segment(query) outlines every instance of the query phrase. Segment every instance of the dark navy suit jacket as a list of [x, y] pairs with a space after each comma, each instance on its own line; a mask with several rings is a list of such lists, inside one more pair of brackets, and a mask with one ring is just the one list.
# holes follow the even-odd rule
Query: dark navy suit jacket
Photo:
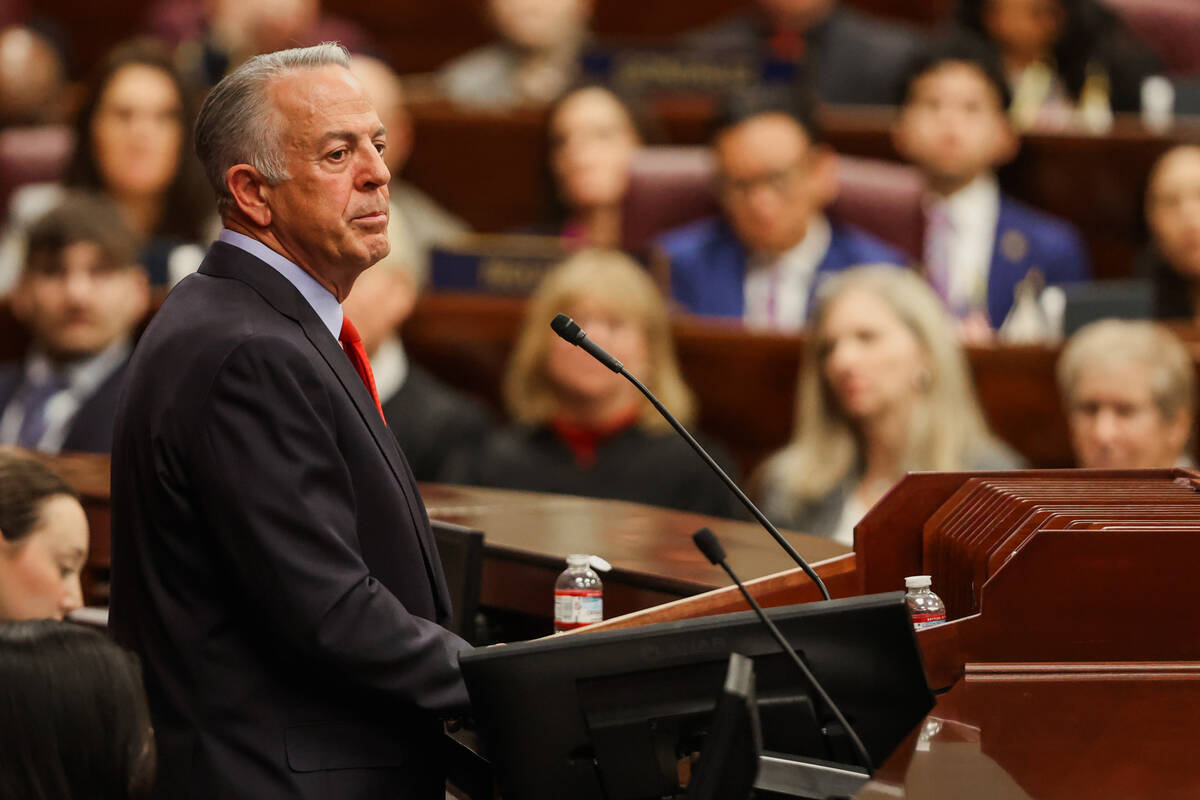
[[165, 300], [134, 351], [118, 410], [112, 461], [112, 545], [111, 628], [118, 641], [141, 656], [156, 735], [160, 774], [158, 798], [269, 798], [439, 800], [444, 796], [439, 712], [468, 704], [456, 656], [467, 644], [442, 627], [450, 618], [450, 599], [426, 513], [406, 460], [345, 353], [300, 292], [271, 266], [232, 245], [217, 241], [197, 274], [185, 278]]
[[[112, 447], [114, 422], [119, 394], [128, 363], [126, 361], [110, 374], [80, 407], [70, 422], [61, 450], [67, 452], [109, 453]], [[0, 367], [0, 415], [13, 400], [22, 383], [24, 372], [24, 364], [11, 364]]]
[[[671, 231], [658, 238], [656, 244], [670, 260], [671, 288], [673, 299], [686, 311], [702, 315], [742, 318], [744, 309], [744, 282], [749, 254], [728, 224], [721, 217], [711, 217]], [[883, 263], [903, 265], [908, 261], [897, 249], [852, 226], [831, 221], [832, 236], [828, 251], [820, 264], [810, 292], [810, 303], [822, 278], [856, 265]]]
[[1082, 238], [1074, 227], [1062, 220], [1034, 209], [1002, 194], [991, 264], [988, 279], [987, 303], [990, 320], [994, 328], [1001, 325], [1012, 306], [1016, 286], [1034, 268], [1041, 269], [1047, 284], [1059, 284], [1091, 280], [1091, 267]]

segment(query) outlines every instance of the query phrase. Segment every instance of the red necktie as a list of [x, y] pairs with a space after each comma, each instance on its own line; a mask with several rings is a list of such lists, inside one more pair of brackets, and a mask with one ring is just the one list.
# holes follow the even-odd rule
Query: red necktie
[[344, 317], [342, 328], [338, 338], [352, 365], [362, 381], [369, 391], [382, 419], [384, 416], [370, 364], [359, 334], [352, 322], [348, 318]]

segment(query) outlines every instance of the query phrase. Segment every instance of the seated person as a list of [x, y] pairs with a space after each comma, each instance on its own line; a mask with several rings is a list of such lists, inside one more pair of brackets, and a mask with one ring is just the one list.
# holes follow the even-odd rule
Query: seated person
[[80, 574], [86, 562], [89, 545], [88, 523], [75, 491], [44, 465], [12, 449], [0, 450], [0, 620], [61, 619], [82, 606], [83, 601]]
[[574, 245], [616, 248], [622, 244], [622, 202], [628, 188], [631, 166], [642, 139], [630, 108], [613, 92], [604, 87], [584, 85], [571, 91], [560, 99], [551, 110], [549, 118], [549, 165], [555, 181], [558, 201], [564, 218], [560, 227], [562, 236]]
[[60, 122], [66, 109], [66, 70], [59, 52], [54, 45], [36, 30], [21, 26], [10, 26], [0, 31], [0, 126], [42, 125]]
[[762, 510], [775, 524], [852, 545], [854, 527], [862, 517], [906, 472], [920, 470], [954, 471], [1019, 468], [1021, 458], [990, 433], [973, 388], [966, 359], [938, 298], [914, 272], [867, 265], [831, 278], [822, 290], [805, 347], [797, 395], [797, 426], [790, 444], [763, 465], [760, 483]]
[[1060, 356], [1057, 369], [1059, 387], [1067, 413], [1073, 447], [1078, 467], [1112, 469], [1154, 469], [1194, 465], [1188, 452], [1195, 412], [1196, 383], [1195, 366], [1181, 342], [1161, 325], [1143, 321], [1104, 320], [1084, 326], [1069, 339]]
[[1016, 286], [1036, 267], [1048, 285], [1090, 279], [1091, 270], [1081, 237], [1070, 224], [1024, 205], [1002, 193], [993, 169], [1016, 155], [1020, 142], [1006, 114], [1007, 90], [999, 64], [977, 40], [961, 34], [934, 42], [916, 62], [908, 80], [904, 104], [893, 131], [896, 149], [924, 173], [928, 186], [924, 258], [927, 278], [956, 319], [969, 329], [999, 329], [1012, 308]]
[[1136, 272], [1153, 282], [1155, 293], [1155, 318], [1192, 321], [1200, 318], [1200, 145], [1179, 145], [1168, 151], [1157, 161], [1150, 174], [1145, 205], [1146, 219], [1153, 239], [1139, 260]]
[[44, 452], [75, 451], [109, 453], [112, 443], [112, 429], [121, 382], [132, 349], [134, 332], [148, 310], [150, 301], [146, 275], [136, 260], [136, 240], [116, 206], [98, 195], [72, 194], [29, 230], [27, 262], [11, 298], [13, 315], [31, 332], [32, 341], [24, 361], [0, 367], [0, 444], [14, 444]]
[[492, 23], [501, 37], [500, 41], [473, 50], [444, 65], [439, 74], [441, 89], [449, 99], [464, 107], [493, 110], [503, 110], [526, 105], [544, 105], [553, 101], [574, 81], [579, 72], [579, 58], [586, 38], [594, 0], [487, 0], [487, 7]]
[[8, 226], [0, 250], [0, 293], [10, 287], [23, 261], [24, 233], [29, 224], [58, 203], [65, 187], [104, 193], [119, 205], [127, 223], [142, 240], [139, 259], [154, 286], [169, 286], [196, 269], [205, 254], [199, 245], [209, 239], [216, 228], [212, 197], [192, 148], [192, 124], [195, 116], [190, 95], [165, 49], [151, 40], [136, 40], [113, 50], [90, 80], [75, 125], [75, 150], [62, 184], [35, 184], [18, 189], [11, 200]]
[[1011, 111], [1018, 128], [1061, 128], [1081, 123], [1090, 127], [1106, 128], [1115, 112], [1135, 112], [1140, 108], [1142, 82], [1157, 71], [1157, 57], [1127, 29], [1118, 15], [1098, 0], [959, 0], [959, 20], [966, 28], [985, 39], [1001, 60], [1012, 98]]
[[359, 276], [343, 305], [347, 317], [353, 320], [369, 358], [384, 416], [417, 479], [423, 481], [438, 481], [448, 456], [457, 451], [477, 446], [492, 427], [492, 415], [482, 404], [450, 387], [407, 357], [399, 333], [399, 327], [412, 311], [421, 287], [421, 276], [416, 266], [393, 246], [392, 253]]
[[399, 176], [412, 151], [413, 143], [413, 123], [405, 104], [403, 89], [398, 75], [384, 62], [368, 56], [353, 56], [351, 69], [361, 82], [387, 131], [388, 141], [382, 156], [392, 176], [389, 186], [390, 196], [390, 213], [388, 233], [393, 258], [398, 258], [413, 266], [422, 278], [428, 274], [430, 251], [434, 246], [449, 242], [469, 232], [467, 224], [441, 207], [429, 196]]
[[840, 0], [756, 0], [754, 9], [685, 36], [682, 43], [687, 47], [712, 52], [715, 57], [731, 52], [748, 52], [801, 65], [803, 74], [812, 76], [813, 88], [822, 102], [830, 104], [850, 104], [885, 105], [894, 103], [898, 90], [897, 82], [919, 45], [919, 36], [909, 28], [874, 18], [855, 9], [853, 3]]
[[7, 798], [58, 798], [62, 800], [138, 800], [151, 796], [156, 763], [153, 731], [138, 658], [117, 646], [104, 633], [61, 622], [41, 620], [0, 623], [0, 707], [5, 709], [0, 741], [5, 757], [0, 760], [0, 786]]
[[906, 264], [905, 256], [865, 232], [827, 218], [823, 212], [837, 194], [836, 155], [821, 142], [810, 114], [798, 114], [786, 95], [765, 91], [747, 93], [732, 101], [713, 143], [717, 169], [717, 191], [725, 215], [692, 223], [662, 235], [655, 245], [669, 263], [672, 296], [681, 309], [695, 314], [737, 318], [756, 329], [795, 331], [804, 326], [816, 287], [828, 275], [862, 263]]
[[[504, 380], [505, 401], [515, 424], [492, 435], [478, 451], [460, 453], [442, 478], [447, 482], [625, 500], [719, 516], [741, 516], [740, 506], [728, 490], [640, 393], [625, 379], [553, 333], [549, 323], [558, 312], [576, 320], [591, 338], [619, 359], [685, 424], [693, 419], [695, 403], [679, 372], [665, 303], [646, 271], [617, 251], [582, 250], [547, 275], [532, 299]], [[712, 455], [723, 465], [729, 461], [719, 450]]]

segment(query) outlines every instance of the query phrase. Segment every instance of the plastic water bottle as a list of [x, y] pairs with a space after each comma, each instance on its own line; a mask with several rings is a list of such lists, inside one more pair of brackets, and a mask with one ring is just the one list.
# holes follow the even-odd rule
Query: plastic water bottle
[[942, 623], [946, 621], [946, 611], [943, 601], [930, 589], [931, 583], [931, 577], [927, 575], [905, 577], [906, 592], [905, 599], [913, 619], [914, 627], [918, 630]]
[[555, 585], [555, 632], [567, 631], [603, 620], [603, 608], [602, 583], [596, 572], [590, 567], [591, 556], [584, 554], [572, 554], [567, 557], [567, 569], [559, 575]]

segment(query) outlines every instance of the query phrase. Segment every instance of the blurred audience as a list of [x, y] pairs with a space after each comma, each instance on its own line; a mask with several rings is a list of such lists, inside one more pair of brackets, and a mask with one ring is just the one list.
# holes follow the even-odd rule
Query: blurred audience
[[1181, 342], [1162, 325], [1143, 321], [1104, 320], [1087, 325], [1074, 334], [1063, 349], [1057, 368], [1059, 387], [1067, 413], [1072, 443], [1078, 467], [1112, 469], [1147, 469], [1194, 465], [1187, 450], [1195, 417], [1196, 379], [1194, 363]]
[[622, 244], [622, 203], [629, 184], [630, 171], [635, 154], [642, 143], [642, 137], [630, 108], [610, 90], [599, 86], [583, 86], [564, 95], [553, 107], [549, 116], [550, 164], [563, 214], [562, 236], [574, 245], [616, 248]]
[[899, 88], [898, 82], [921, 40], [912, 29], [871, 17], [840, 0], [756, 0], [754, 10], [684, 36], [684, 46], [712, 53], [716, 57], [730, 53], [750, 53], [800, 65], [800, 80], [808, 82], [824, 103], [883, 105], [893, 104]]
[[[0, 620], [60, 619], [83, 606], [80, 576], [87, 559], [89, 540], [88, 523], [75, 491], [47, 467], [13, 449], [0, 450]], [[13, 761], [12, 751], [6, 748], [3, 763]], [[12, 797], [8, 792], [0, 792], [0, 796]], [[0, 725], [6, 731], [12, 724]]]
[[1066, 127], [1080, 122], [1088, 127], [1104, 128], [1114, 112], [1131, 112], [1140, 109], [1142, 83], [1159, 69], [1154, 53], [1130, 32], [1117, 14], [1097, 0], [960, 0], [959, 19], [968, 29], [986, 38], [1002, 59], [1012, 96], [1011, 111], [1018, 127]]
[[[532, 299], [503, 384], [506, 403], [515, 424], [492, 435], [478, 452], [461, 452], [442, 479], [450, 482], [625, 500], [720, 516], [741, 516], [735, 499], [668, 424], [626, 379], [601, 365], [587, 353], [556, 336], [548, 323], [559, 312], [575, 319], [591, 338], [620, 360], [686, 424], [694, 418], [695, 402], [679, 371], [665, 302], [644, 268], [617, 251], [590, 249], [578, 252], [549, 274]], [[729, 458], [717, 447], [713, 457], [727, 466]]]
[[1168, 151], [1157, 161], [1150, 174], [1145, 204], [1146, 217], [1152, 237], [1150, 244], [1139, 260], [1135, 271], [1153, 282], [1155, 289], [1155, 315], [1158, 319], [1200, 320], [1200, 145], [1179, 145]]
[[58, 800], [129, 800], [150, 797], [155, 771], [155, 746], [140, 665], [136, 657], [120, 648], [100, 632], [61, 622], [44, 620], [0, 623], [0, 705], [4, 710], [4, 723], [0, 728], [0, 796], [7, 798], [54, 798]]
[[953, 35], [931, 44], [918, 58], [909, 74], [903, 107], [893, 130], [897, 150], [924, 172], [928, 186], [924, 256], [927, 277], [965, 333], [972, 337], [1002, 326], [1013, 305], [1016, 288], [1035, 269], [1046, 284], [1089, 280], [1090, 266], [1081, 237], [1070, 224], [1031, 208], [1002, 193], [993, 170], [1016, 155], [1020, 141], [1006, 114], [1007, 90], [999, 62], [974, 37]]
[[66, 71], [60, 55], [54, 45], [36, 31], [23, 26], [11, 26], [0, 31], [0, 127], [15, 125], [40, 125], [61, 122], [66, 112]]
[[468, 52], [444, 65], [438, 79], [445, 95], [461, 106], [490, 110], [503, 110], [525, 105], [544, 105], [556, 99], [578, 77], [580, 53], [587, 39], [593, 0], [486, 0], [490, 19], [500, 37], [499, 41]]
[[63, 450], [107, 453], [111, 450], [113, 421], [122, 378], [133, 344], [131, 337], [150, 306], [146, 275], [136, 262], [136, 240], [117, 207], [103, 196], [73, 193], [29, 229], [27, 262], [11, 298], [13, 315], [30, 331], [32, 341], [23, 362], [0, 367], [0, 442], [53, 453]]
[[138, 259], [154, 286], [169, 286], [197, 268], [204, 255], [200, 244], [208, 241], [216, 229], [213, 200], [191, 148], [191, 133], [194, 115], [192, 99], [163, 46], [145, 39], [129, 42], [113, 50], [92, 77], [75, 124], [75, 150], [62, 185], [36, 184], [20, 188], [11, 199], [7, 232], [0, 250], [0, 292], [7, 288], [24, 258], [24, 231], [31, 222], [58, 203], [65, 187], [103, 192], [117, 203], [129, 224], [142, 241]]
[[864, 263], [906, 264], [904, 256], [889, 245], [849, 225], [828, 219], [823, 212], [837, 194], [837, 165], [835, 152], [821, 141], [809, 109], [797, 111], [790, 95], [765, 90], [745, 93], [733, 99], [713, 143], [718, 175], [717, 193], [725, 216], [701, 220], [666, 233], [655, 243], [670, 265], [671, 292], [679, 307], [694, 314], [738, 318], [754, 329], [796, 331], [805, 324], [816, 287], [830, 274]]
[[438, 480], [449, 457], [460, 450], [477, 448], [492, 427], [492, 415], [482, 404], [450, 387], [407, 357], [399, 333], [399, 327], [412, 311], [422, 286], [422, 272], [393, 246], [392, 253], [359, 276], [343, 305], [346, 316], [354, 322], [369, 358], [385, 419], [400, 445], [417, 479], [424, 481]]
[[873, 265], [846, 271], [823, 286], [803, 357], [797, 397], [796, 424], [792, 442], [761, 468], [762, 509], [776, 524], [852, 545], [854, 525], [906, 471], [925, 470], [1011, 469], [1021, 466], [1019, 457], [989, 432], [972, 385], [966, 359], [939, 299], [914, 272]]
[[388, 235], [391, 246], [391, 258], [399, 258], [413, 266], [423, 282], [429, 271], [430, 250], [436, 245], [447, 243], [469, 232], [467, 224], [437, 204], [433, 199], [413, 185], [400, 179], [399, 175], [413, 149], [413, 122], [406, 108], [402, 84], [395, 72], [385, 63], [372, 57], [358, 55], [352, 58], [352, 70], [362, 83], [387, 132], [387, 145], [382, 156], [392, 176], [389, 186], [390, 196], [390, 213]]

